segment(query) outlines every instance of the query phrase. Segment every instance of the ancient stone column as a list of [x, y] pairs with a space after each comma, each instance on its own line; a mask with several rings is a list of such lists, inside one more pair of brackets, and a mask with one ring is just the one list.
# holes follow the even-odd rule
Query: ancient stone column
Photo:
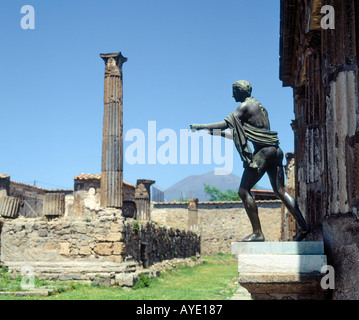
[[18, 217], [21, 203], [20, 199], [14, 197], [6, 196], [1, 198], [0, 203], [0, 216], [1, 216], [5, 218], [12, 218], [14, 219]]
[[188, 229], [195, 232], [199, 230], [199, 225], [198, 206], [198, 199], [196, 198], [192, 198], [188, 200]]
[[123, 57], [121, 53], [113, 53], [109, 54], [100, 54], [101, 58], [105, 61], [104, 107], [103, 128], [102, 157], [101, 192], [101, 207], [122, 208], [123, 196], [123, 98], [122, 75], [122, 64], [127, 61], [127, 58]]
[[136, 217], [137, 220], [144, 220], [148, 221], [151, 220], [150, 211], [150, 186], [156, 182], [152, 180], [139, 179], [141, 180], [137, 180], [137, 183], [135, 191], [135, 201], [137, 210]]
[[[282, 215], [281, 238], [282, 241], [292, 241], [297, 232], [296, 227], [296, 222], [293, 217], [283, 203], [281, 207]], [[286, 183], [285, 187], [289, 194], [296, 198], [295, 185], [295, 153], [288, 153], [284, 156], [286, 156], [287, 164], [285, 165]]]
[[64, 215], [65, 211], [65, 194], [61, 193], [47, 193], [44, 198], [43, 207], [43, 212], [46, 217], [58, 217]]
[[151, 185], [155, 183], [157, 181], [146, 179], [138, 179], [137, 182], [137, 186], [141, 185], [142, 184], [145, 188], [148, 194], [148, 197], [151, 202]]

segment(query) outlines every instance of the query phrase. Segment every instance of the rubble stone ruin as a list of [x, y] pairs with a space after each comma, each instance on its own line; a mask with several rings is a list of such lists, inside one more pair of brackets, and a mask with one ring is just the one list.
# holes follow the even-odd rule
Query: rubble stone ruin
[[[143, 272], [151, 276], [157, 274], [156, 267], [165, 260], [180, 260], [184, 262], [192, 256], [198, 256], [200, 252], [200, 236], [194, 232], [156, 225], [150, 221], [150, 185], [156, 181], [143, 179], [138, 181], [137, 194], [134, 186], [123, 182], [123, 110], [122, 65], [127, 59], [120, 53], [100, 54], [105, 63], [103, 134], [101, 175], [82, 175], [75, 177], [75, 188], [69, 193], [59, 191], [41, 190], [33, 186], [17, 185], [6, 175], [0, 175], [0, 254], [0, 265], [5, 265], [10, 273], [19, 274], [24, 266], [32, 266], [36, 277], [48, 279], [91, 281], [106, 285], [117, 285], [131, 287]], [[35, 215], [29, 219], [19, 215], [21, 204], [31, 207]], [[41, 215], [35, 214], [35, 201], [41, 204]], [[154, 266], [155, 269], [143, 269], [143, 266]], [[32, 203], [26, 193], [34, 198]], [[134, 217], [141, 222], [135, 221]]]

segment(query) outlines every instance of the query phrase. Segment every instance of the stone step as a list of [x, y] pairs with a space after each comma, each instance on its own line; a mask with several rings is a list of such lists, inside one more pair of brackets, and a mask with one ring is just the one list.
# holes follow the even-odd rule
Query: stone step
[[113, 273], [135, 272], [139, 266], [136, 262], [111, 263], [105, 262], [50, 262], [52, 261], [44, 262], [33, 262], [25, 261], [27, 262], [5, 263], [10, 272], [11, 271], [21, 272], [22, 268], [26, 267], [26, 270], [30, 270], [35, 274], [43, 274], [47, 273], [52, 274], [59, 274], [74, 273], [85, 274], [94, 273], [92, 274], [101, 273]]
[[320, 241], [311, 242], [307, 242], [247, 242], [233, 242], [231, 245], [231, 253], [235, 255], [249, 254], [272, 255], [324, 255], [324, 243]]
[[19, 297], [34, 296], [47, 296], [54, 290], [42, 289], [33, 289], [35, 290], [25, 291], [2, 291], [0, 292], [0, 296], [15, 296]]

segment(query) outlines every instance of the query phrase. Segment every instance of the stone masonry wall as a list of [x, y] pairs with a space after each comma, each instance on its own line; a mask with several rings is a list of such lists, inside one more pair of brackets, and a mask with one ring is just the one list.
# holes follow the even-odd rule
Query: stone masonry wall
[[98, 216], [84, 219], [64, 217], [48, 221], [44, 218], [37, 218], [27, 219], [22, 217], [12, 220], [4, 220], [1, 236], [1, 252], [0, 261], [11, 270], [18, 272], [25, 266], [31, 266], [35, 268], [35, 273], [46, 278], [60, 278], [64, 280], [90, 280], [97, 274], [119, 274], [128, 273], [130, 269], [135, 272], [138, 267], [151, 265], [155, 263], [174, 258], [186, 258], [200, 253], [199, 237], [193, 232], [158, 226], [154, 223], [148, 222], [141, 224], [131, 219], [126, 219], [112, 212], [104, 214], [101, 210]]
[[28, 219], [21, 217], [14, 220], [6, 220], [4, 223], [1, 236], [2, 240], [1, 255], [1, 260], [6, 263], [15, 261], [32, 262], [44, 262], [71, 261], [78, 258], [84, 261], [105, 260], [103, 261], [119, 262], [123, 261], [123, 247], [120, 242], [123, 238], [123, 222], [115, 217], [104, 216], [97, 219], [68, 219], [66, 217], [49, 221], [44, 218], [38, 218]]
[[[198, 202], [198, 232], [201, 236], [202, 254], [206, 251], [230, 253], [231, 249], [231, 243], [243, 238], [252, 232], [251, 226], [243, 205], [241, 202]], [[184, 229], [188, 228], [188, 203], [151, 203], [151, 220], [164, 225], [171, 226]], [[282, 224], [281, 201], [257, 201], [258, 209], [263, 231], [267, 241], [280, 241], [282, 233]]]
[[193, 256], [200, 253], [200, 238], [196, 233], [182, 229], [163, 226], [159, 226], [152, 222], [140, 222], [130, 219], [125, 225], [124, 240], [125, 256], [131, 256], [137, 261], [141, 261], [144, 266], [148, 266], [165, 260], [169, 260], [177, 258], [185, 258]]

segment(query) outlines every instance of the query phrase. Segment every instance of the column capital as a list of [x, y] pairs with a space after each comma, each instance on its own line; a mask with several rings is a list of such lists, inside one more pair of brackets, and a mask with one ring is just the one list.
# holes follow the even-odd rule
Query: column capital
[[155, 183], [156, 181], [148, 179], [138, 179], [137, 182], [136, 186], [135, 197], [136, 197], [140, 198], [143, 194], [147, 193], [148, 197], [147, 195], [146, 198], [150, 199], [151, 192], [150, 189], [151, 185]]
[[100, 54], [101, 57], [105, 62], [106, 67], [105, 72], [107, 74], [111, 74], [116, 75], [116, 74], [120, 75], [121, 74], [122, 64], [127, 61], [127, 58], [123, 56], [121, 52], [116, 53]]

